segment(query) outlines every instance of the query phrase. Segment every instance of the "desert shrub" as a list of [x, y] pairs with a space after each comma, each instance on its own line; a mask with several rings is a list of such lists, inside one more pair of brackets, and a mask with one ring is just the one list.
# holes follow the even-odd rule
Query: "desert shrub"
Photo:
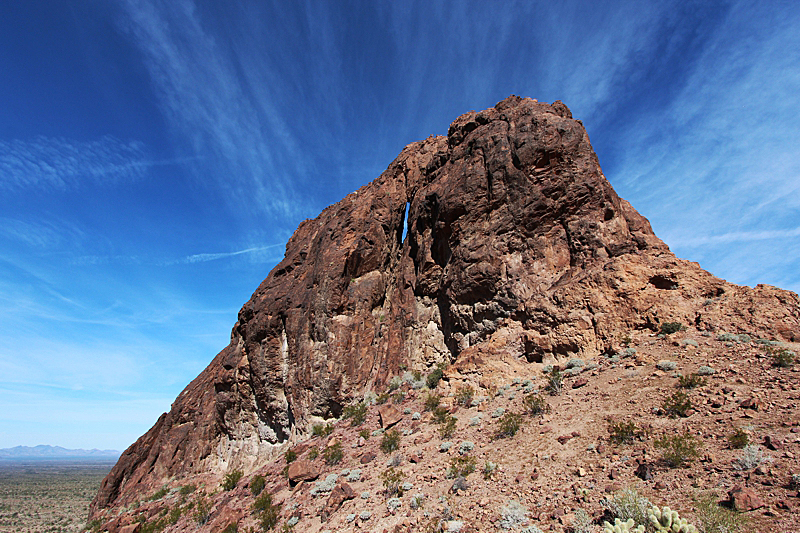
[[483, 476], [485, 480], [489, 480], [494, 472], [497, 470], [498, 466], [496, 463], [487, 460], [484, 465], [482, 471]]
[[452, 416], [448, 416], [445, 420], [440, 426], [439, 430], [441, 438], [448, 438], [452, 437], [455, 433], [457, 421], [456, 417]]
[[233, 522], [229, 524], [222, 530], [222, 533], [238, 533], [238, 524], [234, 522]]
[[255, 475], [251, 480], [249, 487], [251, 492], [253, 496], [259, 496], [265, 487], [266, 483], [264, 476], [260, 475]]
[[375, 403], [378, 405], [382, 405], [387, 403], [390, 398], [390, 394], [388, 393], [381, 393], [376, 399]]
[[387, 508], [388, 508], [390, 512], [394, 512], [396, 510], [400, 507], [402, 503], [400, 499], [396, 497], [388, 499], [387, 502]]
[[701, 376], [709, 376], [715, 374], [716, 374], [716, 370], [708, 366], [702, 366], [698, 368], [697, 374]]
[[572, 533], [592, 533], [594, 530], [592, 518], [589, 515], [584, 509], [579, 509], [574, 512], [574, 517], [572, 521]]
[[607, 427], [609, 434], [609, 439], [612, 443], [620, 445], [632, 443], [634, 440], [643, 436], [643, 431], [632, 421], [625, 422], [612, 420], [610, 417], [607, 421]]
[[390, 467], [379, 475], [386, 492], [387, 498], [396, 495], [402, 496], [402, 485], [405, 475], [402, 470], [397, 469], [393, 467]]
[[236, 486], [243, 476], [243, 472], [238, 469], [227, 472], [223, 480], [222, 485], [223, 490], [229, 491], [236, 487]]
[[432, 410], [433, 418], [434, 422], [440, 424], [445, 423], [450, 415], [447, 409], [443, 407], [439, 406]]
[[435, 389], [443, 376], [443, 371], [445, 367], [444, 363], [439, 363], [436, 367], [426, 378], [426, 384], [429, 389]]
[[348, 482], [357, 482], [361, 480], [361, 470], [359, 469], [354, 469], [348, 473], [346, 478]]
[[494, 418], [498, 418], [502, 417], [505, 413], [505, 409], [501, 407], [498, 407], [492, 412], [491, 417]]
[[319, 456], [319, 450], [315, 447], [313, 447], [309, 450], [308, 455], [308, 459], [313, 461], [314, 460]]
[[288, 449], [284, 454], [284, 458], [287, 464], [288, 464], [294, 461], [297, 457], [297, 453], [292, 449]]
[[736, 470], [751, 470], [772, 459], [768, 456], [763, 454], [760, 447], [756, 445], [747, 445], [742, 450], [739, 456], [734, 460], [733, 465]]
[[422, 493], [415, 493], [411, 499], [410, 503], [410, 507], [415, 510], [423, 507], [424, 505], [425, 495]]
[[557, 395], [561, 393], [563, 386], [563, 375], [558, 368], [552, 368], [552, 370], [548, 373], [547, 378], [546, 390], [552, 395]]
[[332, 491], [335, 486], [338, 479], [338, 475], [334, 473], [327, 475], [325, 479], [316, 482], [314, 487], [311, 489], [310, 493], [312, 496], [316, 496], [320, 494], [329, 493]]
[[622, 521], [632, 520], [638, 524], [648, 524], [648, 510], [653, 506], [648, 499], [640, 496], [635, 489], [625, 488], [620, 491], [616, 492], [611, 500], [605, 500], [605, 503], [609, 510], [614, 516]]
[[529, 415], [537, 416], [542, 415], [550, 412], [551, 408], [545, 399], [541, 394], [529, 394], [524, 397], [523, 403]]
[[680, 376], [679, 379], [679, 384], [678, 384], [680, 388], [689, 389], [705, 386], [706, 382], [706, 379], [696, 373], [694, 373], [688, 376]]
[[200, 497], [195, 505], [195, 510], [193, 516], [197, 524], [202, 526], [208, 522], [210, 516], [211, 510], [211, 503], [204, 497]]
[[388, 385], [388, 389], [391, 391], [394, 391], [398, 389], [402, 385], [403, 381], [401, 377], [397, 376], [394, 376], [390, 381]]
[[339, 463], [342, 459], [344, 454], [343, 453], [342, 444], [338, 441], [332, 445], [328, 446], [323, 452], [323, 457], [327, 465], [331, 466]]
[[370, 439], [371, 434], [370, 430], [365, 428], [359, 431], [358, 435], [366, 440]]
[[440, 443], [439, 450], [442, 453], [446, 453], [452, 446], [452, 442], [446, 441]]
[[333, 431], [334, 427], [333, 423], [323, 424], [321, 423], [313, 425], [312, 430], [312, 436], [318, 437], [322, 437], [330, 435]]
[[455, 400], [457, 404], [463, 406], [467, 407], [471, 404], [474, 394], [474, 390], [471, 386], [463, 386], [458, 389], [455, 395]]
[[746, 431], [741, 428], [736, 427], [732, 434], [728, 435], [727, 439], [730, 448], [735, 449], [742, 449], [746, 447], [749, 443], [749, 435]]
[[699, 526], [703, 533], [734, 533], [746, 529], [748, 525], [747, 517], [744, 514], [724, 507], [719, 504], [717, 496], [712, 493], [708, 493], [701, 496], [696, 502], [696, 510], [695, 515]]
[[663, 322], [660, 328], [660, 332], [666, 335], [669, 335], [680, 331], [686, 328], [679, 322]]
[[787, 349], [781, 349], [776, 351], [773, 355], [773, 364], [777, 367], [783, 368], [787, 368], [793, 366], [795, 362], [796, 357], [794, 352]]
[[280, 511], [282, 505], [273, 503], [272, 495], [268, 492], [262, 492], [260, 496], [255, 500], [252, 506], [252, 510], [257, 516], [262, 531], [267, 531], [271, 530], [277, 525]]
[[476, 470], [476, 462], [475, 458], [468, 456], [457, 456], [452, 458], [446, 474], [447, 478], [452, 479], [460, 477], [466, 477]]
[[391, 395], [391, 399], [394, 404], [399, 404], [403, 402], [405, 398], [405, 392], [401, 391], [397, 391]]
[[158, 500], [164, 497], [164, 496], [168, 494], [169, 490], [165, 487], [163, 487], [152, 495], [150, 496], [149, 501], [153, 501]]
[[688, 431], [682, 434], [665, 435], [654, 442], [655, 447], [662, 451], [662, 459], [669, 467], [674, 468], [680, 467], [691, 461], [699, 456], [699, 443]]
[[430, 392], [425, 396], [424, 403], [424, 407], [426, 411], [433, 411], [439, 406], [441, 399], [440, 395], [434, 392]]
[[367, 414], [367, 404], [364, 402], [360, 402], [354, 405], [346, 406], [343, 411], [343, 418], [351, 420], [351, 426], [354, 427], [359, 426], [365, 422]]
[[656, 366], [660, 370], [667, 372], [665, 371], [671, 371], [676, 369], [678, 364], [672, 361], [664, 360], [663, 360], [658, 362]]
[[190, 485], [185, 485], [180, 488], [179, 493], [182, 496], [187, 496], [196, 490], [196, 485], [192, 484], [188, 484]]
[[460, 455], [464, 455], [468, 453], [474, 449], [474, 443], [470, 441], [463, 441], [460, 445], [458, 450]]
[[687, 416], [688, 411], [692, 408], [691, 400], [685, 392], [679, 390], [663, 401], [662, 408], [665, 413], [672, 418], [683, 417]]
[[519, 430], [523, 422], [523, 418], [522, 415], [516, 413], [508, 412], [498, 421], [498, 428], [495, 434], [495, 438], [500, 438], [513, 437]]
[[393, 429], [383, 434], [382, 440], [380, 444], [380, 449], [385, 453], [391, 453], [399, 448], [400, 440], [400, 434], [397, 430]]
[[421, 419], [421, 413], [417, 412], [413, 412], [411, 417], [412, 421]]
[[499, 524], [500, 528], [507, 530], [515, 529], [525, 522], [527, 521], [528, 510], [517, 501], [515, 499], [501, 509]]

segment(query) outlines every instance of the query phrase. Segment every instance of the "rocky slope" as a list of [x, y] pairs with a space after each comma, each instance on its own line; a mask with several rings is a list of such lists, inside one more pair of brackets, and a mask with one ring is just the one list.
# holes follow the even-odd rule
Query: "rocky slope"
[[[287, 446], [308, 439], [312, 424], [341, 417], [343, 407], [371, 391], [380, 393], [405, 370], [427, 374], [440, 363], [448, 363], [443, 388], [459, 382], [486, 388], [516, 375], [537, 376], [543, 364], [558, 364], [577, 357], [588, 362], [617, 352], [623, 337], [658, 330], [665, 322], [679, 322], [698, 332], [744, 333], [778, 341], [795, 341], [800, 334], [800, 302], [795, 294], [767, 286], [739, 287], [714, 277], [693, 263], [677, 259], [653, 233], [647, 221], [614, 192], [602, 173], [583, 126], [560, 101], [551, 105], [512, 96], [486, 111], [467, 113], [454, 121], [445, 137], [434, 137], [409, 145], [379, 178], [323, 211], [316, 219], [303, 222], [288, 243], [285, 256], [241, 310], [229, 344], [181, 394], [154, 426], [123, 454], [92, 503], [92, 518], [105, 522], [158, 488], [216, 481], [234, 468], [250, 473], [273, 466]], [[111, 531], [125, 521], [118, 518], [108, 526]]]

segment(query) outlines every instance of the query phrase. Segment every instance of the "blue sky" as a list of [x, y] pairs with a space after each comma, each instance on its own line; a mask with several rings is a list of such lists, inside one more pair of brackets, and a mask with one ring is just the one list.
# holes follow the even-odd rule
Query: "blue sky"
[[149, 428], [182, 389], [227, 343], [238, 310], [282, 256], [286, 241], [298, 224], [379, 175], [407, 143], [447, 131], [449, 123], [464, 111], [486, 109], [510, 94], [566, 103], [586, 127], [605, 173], [618, 192], [639, 210], [678, 256], [693, 260], [716, 275], [741, 284], [767, 283], [800, 291], [800, 6], [796, 1], [598, 2], [426, 2], [177, 0], [24, 1], [0, 3], [0, 363], [0, 447], [37, 444], [124, 449]]

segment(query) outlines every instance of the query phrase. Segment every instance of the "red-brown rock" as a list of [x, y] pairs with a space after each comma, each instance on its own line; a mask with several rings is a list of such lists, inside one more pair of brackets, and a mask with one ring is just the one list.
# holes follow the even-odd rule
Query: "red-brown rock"
[[381, 426], [385, 429], [387, 429], [398, 423], [402, 418], [402, 412], [397, 408], [392, 405], [387, 404], [380, 406], [379, 411]]
[[321, 520], [324, 522], [329, 518], [331, 514], [336, 512], [342, 505], [346, 501], [355, 498], [355, 494], [352, 488], [346, 482], [342, 482], [335, 487], [331, 493], [324, 507], [320, 513]]
[[[145, 434], [126, 450], [104, 481], [90, 509], [91, 517], [107, 516], [163, 486], [170, 479], [223, 475], [231, 467], [250, 471], [276, 446], [306, 435], [313, 421], [340, 416], [343, 407], [369, 390], [378, 391], [404, 368], [429, 372], [438, 362], [451, 362], [452, 372], [478, 372], [482, 364], [504, 358], [556, 364], [573, 357], [590, 358], [608, 351], [624, 334], [637, 329], [657, 330], [662, 320], [678, 321], [701, 330], [746, 331], [754, 336], [784, 340], [800, 331], [800, 303], [796, 294], [763, 285], [752, 288], [730, 284], [702, 270], [696, 263], [680, 260], [655, 236], [647, 220], [616, 194], [603, 174], [584, 128], [561, 101], [549, 104], [512, 96], [485, 111], [465, 113], [451, 124], [447, 134], [408, 145], [378, 178], [301, 225], [286, 245], [286, 254], [239, 312], [229, 343]], [[703, 300], [724, 295], [724, 302], [704, 308]]]
[[763, 500], [751, 489], [740, 485], [735, 485], [728, 493], [733, 508], [741, 512], [751, 511], [763, 507], [765, 504]]
[[319, 469], [311, 462], [304, 460], [297, 460], [289, 464], [288, 473], [289, 482], [295, 483], [302, 481], [310, 481], [319, 478]]

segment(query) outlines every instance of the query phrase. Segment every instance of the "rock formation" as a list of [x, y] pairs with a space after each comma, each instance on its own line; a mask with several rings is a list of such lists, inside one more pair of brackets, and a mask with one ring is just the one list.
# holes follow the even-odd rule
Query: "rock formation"
[[368, 391], [381, 392], [390, 378], [406, 369], [427, 372], [441, 361], [450, 364], [445, 374], [453, 379], [477, 378], [484, 368], [513, 364], [551, 363], [573, 357], [588, 358], [614, 350], [625, 333], [639, 329], [657, 330], [663, 322], [681, 322], [701, 330], [739, 332], [791, 341], [800, 333], [800, 305], [796, 294], [766, 286], [740, 287], [716, 278], [693, 263], [678, 259], [652, 231], [647, 220], [614, 192], [601, 170], [585, 130], [562, 102], [548, 104], [513, 96], [484, 111], [466, 113], [452, 123], [446, 137], [438, 136], [408, 145], [380, 177], [301, 224], [287, 244], [285, 256], [240, 311], [229, 344], [181, 394], [154, 426], [125, 452], [105, 480], [90, 509], [93, 515], [128, 504], [167, 480], [221, 473], [232, 467], [252, 468], [282, 443], [307, 435], [311, 422], [340, 416], [344, 405]]

